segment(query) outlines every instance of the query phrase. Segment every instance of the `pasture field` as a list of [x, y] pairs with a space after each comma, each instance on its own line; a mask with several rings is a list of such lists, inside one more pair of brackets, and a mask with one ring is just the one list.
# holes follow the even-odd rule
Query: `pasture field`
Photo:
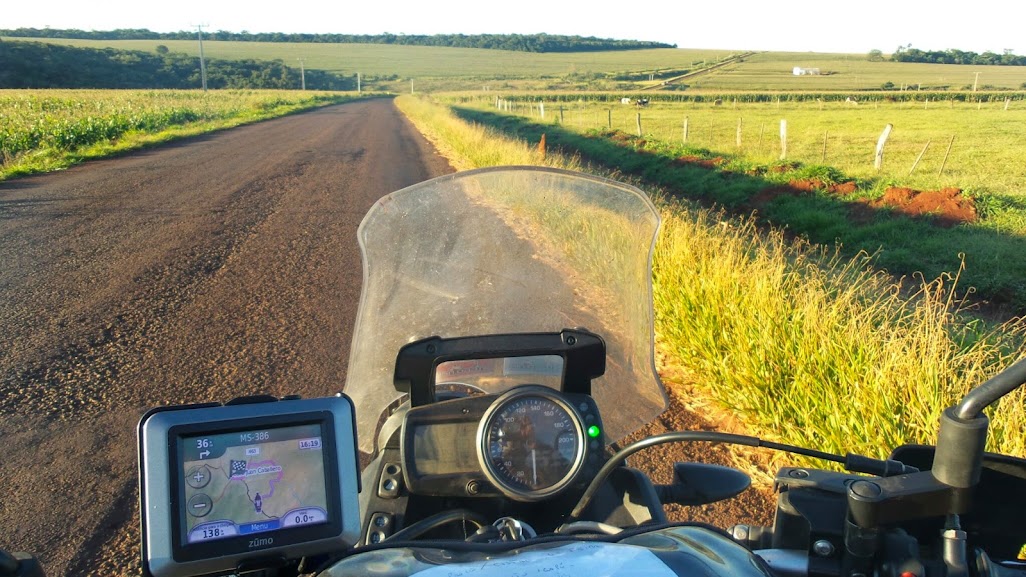
[[[762, 164], [781, 160], [780, 120], [787, 120], [787, 160], [834, 167], [852, 178], [873, 179], [883, 183], [900, 181], [903, 185], [925, 189], [955, 186], [974, 194], [984, 192], [1026, 198], [1026, 165], [1021, 160], [1026, 154], [1026, 100], [1013, 100], [1006, 111], [1004, 100], [982, 103], [954, 101], [865, 102], [855, 105], [840, 101], [744, 102], [742, 97], [735, 103], [727, 95], [719, 107], [710, 101], [664, 102], [655, 99], [646, 107], [625, 106], [618, 103], [583, 101], [573, 94], [510, 96], [510, 100], [531, 103], [516, 107], [510, 112], [538, 121], [542, 120], [537, 102], [545, 102], [546, 122], [559, 122], [561, 107], [563, 127], [582, 132], [611, 128], [636, 135], [639, 113], [644, 137], [672, 144], [684, 144], [684, 120], [688, 123], [687, 145], [726, 155], [739, 155]], [[472, 102], [474, 107], [495, 110], [496, 95], [479, 93], [472, 101], [462, 96], [439, 96], [445, 102]], [[885, 148], [882, 170], [874, 169], [875, 147], [886, 124], [894, 126]], [[929, 147], [910, 177], [910, 170], [928, 141]], [[741, 125], [741, 145], [737, 144], [739, 121]], [[949, 143], [952, 147], [946, 163], [944, 159]], [[1026, 233], [1026, 222], [1020, 222], [1021, 229]], [[943, 162], [944, 174], [937, 176]]]
[[[370, 80], [379, 77], [403, 80], [415, 78], [423, 82], [415, 88], [422, 92], [480, 88], [480, 80], [516, 81], [509, 84], [533, 90], [550, 88], [542, 79], [560, 79], [562, 89], [622, 89], [652, 85], [644, 75], [648, 72], [694, 70], [744, 52], [739, 50], [667, 49], [581, 53], [533, 53], [481, 49], [368, 44], [292, 43], [204, 41], [204, 52], [208, 58], [278, 60], [297, 66], [301, 58], [307, 67], [342, 74], [361, 73]], [[822, 91], [833, 90], [877, 90], [887, 81], [900, 88], [957, 90], [974, 84], [978, 71], [980, 88], [1020, 89], [1026, 81], [1026, 67], [928, 64], [868, 61], [866, 54], [760, 52], [714, 71], [684, 81], [690, 89]], [[198, 43], [194, 40], [98, 40], [7, 38], [3, 41], [33, 41], [92, 48], [112, 48], [153, 52], [162, 43], [172, 51], [198, 56]], [[791, 73], [794, 67], [819, 68], [823, 75], [796, 77]], [[631, 80], [609, 80], [606, 75], [636, 75]], [[409, 89], [392, 84], [391, 90]]]
[[[576, 74], [602, 74], [646, 70], [691, 68], [704, 62], [714, 63], [735, 53], [729, 50], [661, 49], [580, 53], [534, 53], [482, 49], [376, 44], [287, 43], [203, 41], [204, 53], [207, 58], [281, 60], [291, 66], [298, 66], [298, 59], [302, 58], [308, 68], [348, 74], [358, 73], [373, 76], [397, 76], [402, 79], [419, 78], [520, 78], [559, 77]], [[155, 52], [157, 45], [165, 45], [173, 52], [179, 52], [198, 57], [198, 42], [194, 40], [124, 40], [110, 41], [88, 40], [12, 38], [4, 37], [3, 41], [32, 41], [91, 48], [111, 48]]]
[[[891, 276], [881, 273], [864, 253], [851, 258], [791, 238], [782, 231], [759, 226], [754, 220], [703, 209], [646, 179], [639, 180], [621, 171], [608, 172], [594, 166], [588, 169], [639, 186], [653, 195], [664, 220], [654, 258], [653, 282], [656, 318], [656, 341], [669, 373], [685, 376], [689, 397], [696, 391], [741, 419], [751, 434], [837, 452], [848, 451], [882, 457], [888, 448], [903, 442], [934, 442], [939, 411], [995, 372], [1026, 353], [1026, 325], [1021, 321], [998, 326], [962, 313], [948, 278], [924, 282], [911, 292], [900, 289]], [[423, 98], [399, 97], [400, 108], [462, 169], [517, 163], [582, 169], [574, 150], [559, 151], [555, 147], [543, 158], [529, 139], [510, 136], [479, 122], [466, 122], [461, 113]], [[992, 416], [988, 447], [1020, 456], [1026, 448], [1021, 432], [1026, 423], [1022, 392], [1006, 399]]]
[[62, 168], [80, 160], [170, 139], [283, 115], [296, 111], [352, 99], [353, 95], [295, 91], [158, 91], [71, 90], [0, 90], [0, 179], [13, 176]]
[[[1026, 81], [1026, 66], [989, 66], [934, 64], [891, 62], [870, 62], [865, 54], [830, 54], [808, 53], [764, 52], [746, 58], [744, 62], [731, 64], [688, 82], [692, 88], [726, 90], [788, 90], [811, 91], [844, 90], [876, 90], [889, 81], [899, 88], [903, 85], [916, 90], [948, 89], [955, 90], [972, 87], [979, 72], [978, 87], [991, 87], [1003, 89], [1020, 89]], [[820, 68], [821, 75], [794, 76], [793, 67]]]
[[[644, 108], [597, 102], [548, 100], [544, 120], [537, 104], [525, 101], [498, 111], [494, 95], [442, 97], [462, 119], [487, 125], [536, 143], [544, 132], [550, 146], [578, 152], [589, 160], [625, 174], [642, 177], [677, 194], [745, 214], [758, 213], [759, 219], [826, 246], [837, 246], [850, 258], [862, 251], [876, 255], [876, 265], [899, 277], [934, 277], [961, 272], [961, 291], [977, 291], [973, 299], [1010, 307], [1013, 315], [1026, 311], [1026, 207], [1026, 169], [1019, 160], [1026, 151], [1019, 135], [1026, 124], [1026, 105], [1015, 100], [1006, 112], [1004, 103], [939, 105], [930, 110], [915, 102], [848, 105], [841, 102], [793, 102], [714, 105], [710, 102], [654, 103]], [[892, 186], [931, 191], [954, 187], [963, 192], [951, 201], [913, 214], [887, 200]], [[881, 172], [872, 168], [876, 143], [886, 123], [894, 124]], [[780, 161], [780, 119], [788, 119], [788, 153], [785, 161]], [[970, 213], [938, 225], [929, 214], [955, 209]], [[932, 142], [911, 177], [908, 172], [928, 141]], [[742, 120], [742, 146], [736, 144], [738, 119]], [[689, 124], [688, 142], [682, 142], [685, 116]], [[948, 161], [943, 162], [953, 134], [955, 138]], [[642, 136], [636, 136], [638, 114], [642, 120]], [[829, 189], [844, 183], [844, 193]]]

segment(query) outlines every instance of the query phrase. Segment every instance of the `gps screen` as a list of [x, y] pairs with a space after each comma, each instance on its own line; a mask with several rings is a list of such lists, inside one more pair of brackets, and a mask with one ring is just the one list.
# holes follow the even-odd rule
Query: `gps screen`
[[321, 424], [305, 425], [258, 429], [179, 438], [179, 451], [184, 492], [182, 519], [182, 544], [186, 545], [328, 522]]

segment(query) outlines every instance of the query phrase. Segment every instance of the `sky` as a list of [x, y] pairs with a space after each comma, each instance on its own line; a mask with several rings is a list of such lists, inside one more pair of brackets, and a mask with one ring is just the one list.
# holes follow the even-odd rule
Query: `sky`
[[1026, 36], [1022, 31], [1022, 0], [992, 0], [988, 2], [910, 2], [906, 0], [628, 0], [622, 3], [589, 1], [527, 0], [503, 1], [471, 0], [300, 0], [268, 2], [261, 0], [177, 0], [173, 2], [140, 2], [136, 0], [104, 0], [95, 3], [78, 0], [48, 0], [42, 3], [7, 1], [0, 13], [0, 28], [76, 28], [86, 30], [110, 30], [118, 28], [144, 28], [162, 32], [192, 29], [198, 24], [209, 30], [264, 32], [437, 34], [456, 33], [470, 34], [547, 33], [663, 42], [689, 48], [865, 53], [875, 48], [887, 53], [907, 44], [925, 50], [959, 49], [976, 52], [1012, 50], [1018, 54], [1026, 54]]

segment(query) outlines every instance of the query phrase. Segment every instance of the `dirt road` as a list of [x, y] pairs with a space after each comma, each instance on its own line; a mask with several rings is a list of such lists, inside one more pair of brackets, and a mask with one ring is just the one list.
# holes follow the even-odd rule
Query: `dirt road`
[[89, 163], [61, 173], [0, 183], [0, 440], [0, 548], [39, 552], [48, 574], [138, 574], [136, 465], [134, 423], [146, 408], [160, 404], [218, 400], [260, 392], [322, 396], [342, 389], [362, 275], [355, 231], [364, 213], [377, 198], [394, 190], [453, 171], [386, 99], [332, 107], [199, 138], [111, 160]]

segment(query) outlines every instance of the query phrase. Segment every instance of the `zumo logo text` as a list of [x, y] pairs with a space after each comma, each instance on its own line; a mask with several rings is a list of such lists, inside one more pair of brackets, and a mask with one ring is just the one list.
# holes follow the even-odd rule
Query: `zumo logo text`
[[259, 547], [264, 546], [268, 546], [273, 544], [273, 538], [263, 538], [261, 539], [254, 539], [249, 542], [249, 548]]

